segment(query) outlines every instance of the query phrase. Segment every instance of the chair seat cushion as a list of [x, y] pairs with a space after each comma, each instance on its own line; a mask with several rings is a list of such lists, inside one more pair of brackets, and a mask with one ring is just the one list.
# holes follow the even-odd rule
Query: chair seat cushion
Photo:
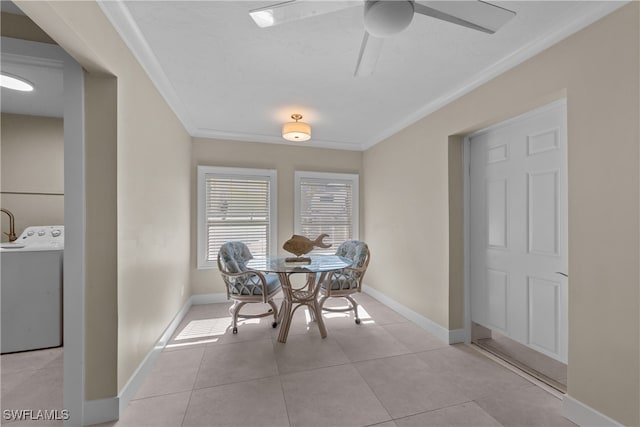
[[[243, 285], [239, 283], [236, 285], [231, 287], [231, 294], [237, 295], [241, 293], [243, 295], [262, 295], [262, 284], [257, 284], [250, 283]], [[275, 274], [266, 274], [265, 276], [267, 289], [267, 293], [270, 294], [276, 291], [280, 286], [279, 277]], [[261, 283], [260, 282], [259, 278], [256, 276], [251, 277], [251, 282]]]
[[[330, 290], [346, 290], [358, 287], [358, 283], [357, 279], [351, 276], [344, 275], [337, 278], [331, 280], [331, 285]], [[321, 285], [322, 288], [325, 289], [327, 288], [327, 281], [325, 280]]]

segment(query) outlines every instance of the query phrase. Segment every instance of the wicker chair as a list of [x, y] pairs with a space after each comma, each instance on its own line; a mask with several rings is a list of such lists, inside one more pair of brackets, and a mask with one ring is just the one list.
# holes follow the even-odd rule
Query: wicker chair
[[[238, 319], [257, 318], [273, 315], [274, 319], [272, 327], [277, 327], [278, 315], [278, 310], [272, 298], [280, 291], [281, 286], [277, 276], [247, 269], [246, 262], [253, 258], [252, 254], [244, 243], [235, 241], [224, 243], [220, 248], [217, 259], [218, 268], [226, 285], [227, 297], [235, 302], [229, 310], [233, 320], [233, 333], [237, 334], [237, 325]], [[246, 303], [266, 303], [272, 307], [266, 312], [258, 314], [240, 314], [240, 310]]]
[[[336, 255], [350, 259], [354, 262], [352, 266], [330, 274], [323, 282], [319, 291], [321, 296], [319, 304], [321, 309], [332, 312], [345, 312], [354, 311], [355, 315], [355, 323], [360, 325], [360, 319], [358, 315], [358, 303], [350, 296], [355, 293], [361, 292], [363, 280], [365, 274], [370, 260], [370, 254], [368, 246], [365, 242], [357, 240], [348, 240], [341, 244], [336, 251]], [[333, 297], [344, 298], [348, 300], [350, 306], [346, 308], [327, 308], [323, 307], [326, 300]]]

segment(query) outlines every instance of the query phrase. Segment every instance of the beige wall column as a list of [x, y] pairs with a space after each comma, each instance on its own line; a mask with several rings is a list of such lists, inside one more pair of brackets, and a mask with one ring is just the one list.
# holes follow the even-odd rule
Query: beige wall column
[[85, 306], [92, 308], [85, 311], [85, 394], [89, 400], [113, 396], [117, 394], [118, 317], [117, 302], [118, 293], [117, 272], [117, 230], [118, 226], [117, 206], [117, 79], [112, 76], [98, 76], [85, 73], [85, 129], [86, 223], [85, 246], [87, 254], [86, 267]]

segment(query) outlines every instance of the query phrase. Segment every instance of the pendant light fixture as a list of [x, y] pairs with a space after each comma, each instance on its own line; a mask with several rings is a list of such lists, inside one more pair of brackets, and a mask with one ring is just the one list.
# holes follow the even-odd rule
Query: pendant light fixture
[[311, 128], [309, 124], [299, 121], [304, 117], [300, 114], [292, 114], [291, 118], [296, 121], [292, 122], [284, 123], [282, 130], [282, 135], [284, 139], [291, 141], [297, 142], [306, 141], [311, 138]]

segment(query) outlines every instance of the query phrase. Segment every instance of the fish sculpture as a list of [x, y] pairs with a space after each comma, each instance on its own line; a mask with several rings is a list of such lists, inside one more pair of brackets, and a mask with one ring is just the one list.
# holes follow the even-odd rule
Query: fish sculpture
[[327, 248], [331, 247], [331, 244], [325, 244], [322, 240], [326, 237], [328, 237], [328, 234], [320, 234], [315, 240], [311, 240], [306, 237], [299, 235], [293, 235], [291, 239], [284, 243], [283, 249], [299, 257], [310, 252], [314, 247]]

